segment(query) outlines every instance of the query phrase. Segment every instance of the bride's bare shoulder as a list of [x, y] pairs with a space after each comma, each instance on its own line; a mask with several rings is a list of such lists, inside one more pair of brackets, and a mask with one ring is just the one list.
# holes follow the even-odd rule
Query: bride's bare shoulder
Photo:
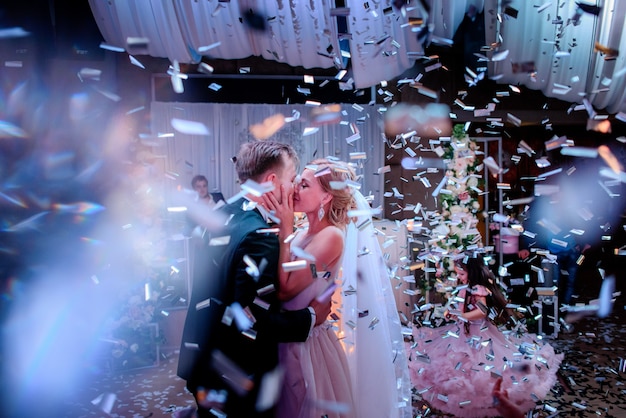
[[329, 225], [317, 233], [315, 238], [316, 240], [321, 239], [327, 240], [330, 239], [340, 239], [343, 241], [345, 235], [343, 230], [333, 225]]

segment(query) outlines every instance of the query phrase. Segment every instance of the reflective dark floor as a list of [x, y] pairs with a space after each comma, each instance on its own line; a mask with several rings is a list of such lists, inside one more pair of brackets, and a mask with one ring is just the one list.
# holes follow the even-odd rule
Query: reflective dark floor
[[[616, 299], [611, 314], [601, 319], [593, 315], [582, 317], [570, 324], [566, 331], [563, 327], [556, 338], [545, 336], [556, 351], [566, 354], [558, 375], [559, 380], [545, 400], [538, 404], [534, 412], [535, 416], [584, 417], [596, 416], [609, 417], [626, 417], [626, 296], [620, 291], [625, 285], [620, 280], [617, 287]], [[102, 370], [87, 377], [83, 385], [72, 397], [65, 400], [61, 411], [53, 416], [78, 417], [169, 417], [177, 410], [193, 406], [193, 397], [184, 389], [184, 382], [176, 376], [177, 355], [175, 350], [161, 352], [159, 366], [113, 372]], [[601, 283], [583, 274], [578, 285], [578, 302], [586, 303], [598, 296]], [[415, 417], [421, 416], [420, 402], [416, 401]], [[432, 417], [439, 416], [431, 410], [427, 416]], [[547, 324], [543, 331], [552, 332]]]

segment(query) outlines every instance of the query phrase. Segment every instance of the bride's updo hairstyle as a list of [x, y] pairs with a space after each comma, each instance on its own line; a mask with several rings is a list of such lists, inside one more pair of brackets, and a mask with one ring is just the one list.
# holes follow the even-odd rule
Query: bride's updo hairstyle
[[313, 169], [318, 175], [316, 177], [325, 192], [329, 193], [332, 197], [328, 211], [328, 217], [330, 222], [334, 225], [341, 228], [345, 227], [350, 221], [348, 212], [356, 208], [356, 203], [352, 194], [352, 188], [347, 186], [337, 188], [337, 184], [356, 180], [356, 176], [354, 170], [346, 162], [324, 158], [314, 160], [307, 164], [307, 168]]

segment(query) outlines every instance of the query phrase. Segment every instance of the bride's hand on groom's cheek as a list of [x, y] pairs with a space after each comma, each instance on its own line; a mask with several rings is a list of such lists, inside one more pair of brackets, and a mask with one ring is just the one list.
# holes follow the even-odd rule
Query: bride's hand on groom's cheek
[[278, 192], [274, 190], [263, 195], [263, 205], [277, 217], [281, 222], [281, 229], [284, 228], [286, 234], [291, 234], [293, 230], [294, 213], [293, 208], [293, 195], [285, 190], [284, 186], [281, 185]]
[[286, 186], [284, 185], [280, 185], [279, 189], [272, 192], [277, 194], [277, 202], [285, 211], [289, 211], [293, 212], [293, 187]]
[[280, 217], [281, 214], [293, 204], [289, 200], [290, 196], [284, 191], [284, 186], [281, 185], [280, 187], [273, 190], [262, 195], [263, 204], [268, 210], [272, 211], [275, 215]]

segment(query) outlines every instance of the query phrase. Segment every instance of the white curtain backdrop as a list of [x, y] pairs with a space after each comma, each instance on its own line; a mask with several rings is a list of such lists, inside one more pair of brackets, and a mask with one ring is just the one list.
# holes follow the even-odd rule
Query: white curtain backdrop
[[[513, 0], [508, 5], [518, 11], [517, 19], [502, 13], [497, 6], [498, 0], [485, 0], [485, 15], [487, 32], [487, 43], [502, 41], [500, 46], [489, 54], [508, 51], [508, 56], [503, 60], [489, 63], [489, 77], [498, 77], [497, 83], [523, 85], [531, 89], [542, 91], [544, 95], [575, 103], [582, 103], [586, 98], [595, 109], [606, 109], [609, 113], [626, 112], [626, 62], [624, 20], [626, 9], [626, 1], [602, 0], [578, 2], [601, 7], [599, 15], [582, 12], [576, 26], [572, 19], [576, 15], [578, 6], [574, 0], [546, 2], [535, 2], [523, 0]], [[594, 50], [596, 42], [603, 46], [619, 51], [619, 56], [606, 60], [607, 55]], [[514, 64], [532, 63], [537, 70], [533, 73], [526, 71], [514, 72]]]
[[[310, 128], [309, 114], [313, 107], [305, 105], [188, 103], [151, 102], [151, 128], [154, 139], [158, 144], [152, 152], [165, 157], [164, 167], [169, 190], [178, 186], [189, 188], [192, 177], [197, 174], [203, 174], [208, 178], [210, 191], [221, 191], [227, 199], [240, 190], [231, 158], [236, 155], [240, 145], [252, 138], [248, 130], [250, 125], [261, 123], [266, 118], [278, 113], [290, 118], [297, 112], [301, 118], [288, 123], [270, 139], [292, 144], [300, 157], [301, 167], [314, 158], [332, 156], [358, 164], [357, 174], [362, 174], [361, 190], [364, 195], [374, 194], [374, 207], [382, 205], [384, 175], [379, 173], [379, 168], [383, 166], [385, 146], [383, 142], [381, 123], [382, 117], [374, 106], [362, 106], [342, 105], [341, 123], [320, 126], [318, 131], [304, 136], [305, 128]], [[209, 135], [189, 135], [176, 131], [171, 124], [172, 118], [203, 123], [209, 129]], [[367, 159], [351, 159], [350, 153], [364, 152]], [[358, 130], [360, 138], [350, 142], [346, 139], [354, 136], [353, 130]]]

